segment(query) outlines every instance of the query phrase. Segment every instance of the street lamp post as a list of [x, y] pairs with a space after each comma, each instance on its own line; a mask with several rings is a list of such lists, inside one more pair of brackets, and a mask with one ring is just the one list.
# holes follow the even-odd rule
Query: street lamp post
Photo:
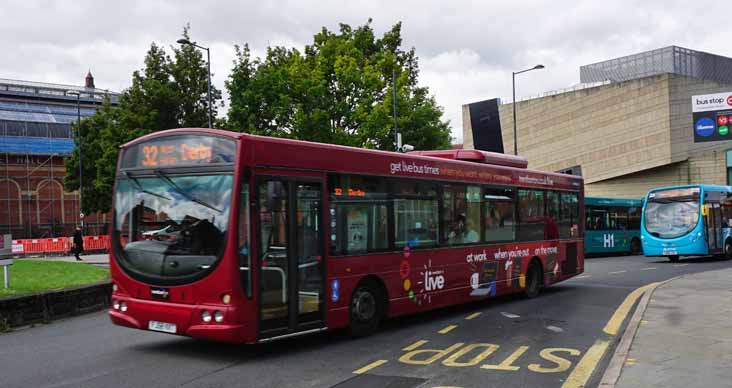
[[208, 90], [208, 120], [209, 128], [212, 128], [212, 124], [211, 91], [211, 73], [210, 52], [209, 48], [198, 45], [185, 38], [180, 38], [182, 39], [177, 40], [177, 43], [185, 45], [190, 45], [207, 51], [208, 78], [208, 84], [207, 82]]
[[512, 72], [512, 79], [513, 101], [513, 129], [514, 151], [514, 155], [517, 155], [517, 128], [516, 98], [515, 75], [534, 70], [544, 69], [544, 65], [539, 64], [534, 67], [516, 72]]
[[76, 95], [77, 99], [77, 131], [78, 139], [79, 161], [79, 208], [80, 224], [83, 232], [84, 227], [83, 208], [83, 180], [82, 147], [82, 135], [81, 131], [80, 110], [80, 93], [77, 91], [68, 91], [66, 95]]

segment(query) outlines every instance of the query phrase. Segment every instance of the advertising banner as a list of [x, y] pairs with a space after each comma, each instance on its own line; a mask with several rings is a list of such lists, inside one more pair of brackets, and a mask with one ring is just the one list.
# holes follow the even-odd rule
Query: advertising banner
[[694, 131], [694, 143], [713, 141], [732, 140], [732, 132], [730, 128], [732, 124], [732, 92], [728, 92], [705, 95], [692, 96], [692, 108]]

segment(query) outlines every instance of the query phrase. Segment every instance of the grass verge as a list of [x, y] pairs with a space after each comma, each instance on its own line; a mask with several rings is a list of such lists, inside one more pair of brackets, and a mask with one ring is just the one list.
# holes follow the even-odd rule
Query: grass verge
[[62, 262], [24, 259], [14, 261], [13, 265], [9, 267], [10, 275], [10, 289], [4, 289], [2, 283], [2, 276], [0, 272], [0, 297], [20, 295], [67, 288], [104, 281], [109, 278], [109, 270], [82, 263]]

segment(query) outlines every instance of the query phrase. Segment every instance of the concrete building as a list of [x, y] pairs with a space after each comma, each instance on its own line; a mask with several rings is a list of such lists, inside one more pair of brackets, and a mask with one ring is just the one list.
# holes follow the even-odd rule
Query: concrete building
[[[694, 183], [732, 184], [728, 170], [732, 165], [732, 132], [713, 141], [695, 141], [695, 121], [692, 114], [692, 96], [721, 93], [732, 96], [732, 59], [672, 46], [581, 67], [580, 85], [574, 88], [546, 93], [539, 97], [517, 101], [518, 153], [528, 158], [530, 168], [579, 174], [585, 178], [586, 196], [640, 197], [653, 187]], [[464, 148], [513, 150], [513, 105], [490, 100], [463, 106]], [[495, 105], [497, 114], [480, 116], [490, 104]], [[732, 104], [729, 113], [719, 113], [732, 116]]]
[[[95, 88], [93, 76], [88, 72], [84, 86], [54, 84], [4, 79], [0, 79], [0, 234], [11, 233], [15, 239], [69, 236], [80, 220], [79, 197], [78, 192], [69, 192], [64, 189], [63, 178], [66, 172], [63, 160], [74, 151], [76, 134], [71, 130], [79, 115], [83, 118], [93, 115], [107, 97], [115, 105], [119, 94]], [[105, 233], [108, 220], [105, 214], [93, 214], [85, 217], [86, 234]]]

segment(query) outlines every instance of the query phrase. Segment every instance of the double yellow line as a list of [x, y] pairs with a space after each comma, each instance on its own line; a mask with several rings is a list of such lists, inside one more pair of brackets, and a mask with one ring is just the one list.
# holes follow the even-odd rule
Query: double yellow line
[[[584, 388], [595, 369], [609, 347], [611, 339], [597, 339], [580, 360], [561, 388]], [[644, 293], [652, 291], [662, 283], [656, 282], [639, 288], [631, 292], [613, 314], [603, 329], [604, 333], [611, 336], [616, 336], [619, 330], [633, 306]]]

